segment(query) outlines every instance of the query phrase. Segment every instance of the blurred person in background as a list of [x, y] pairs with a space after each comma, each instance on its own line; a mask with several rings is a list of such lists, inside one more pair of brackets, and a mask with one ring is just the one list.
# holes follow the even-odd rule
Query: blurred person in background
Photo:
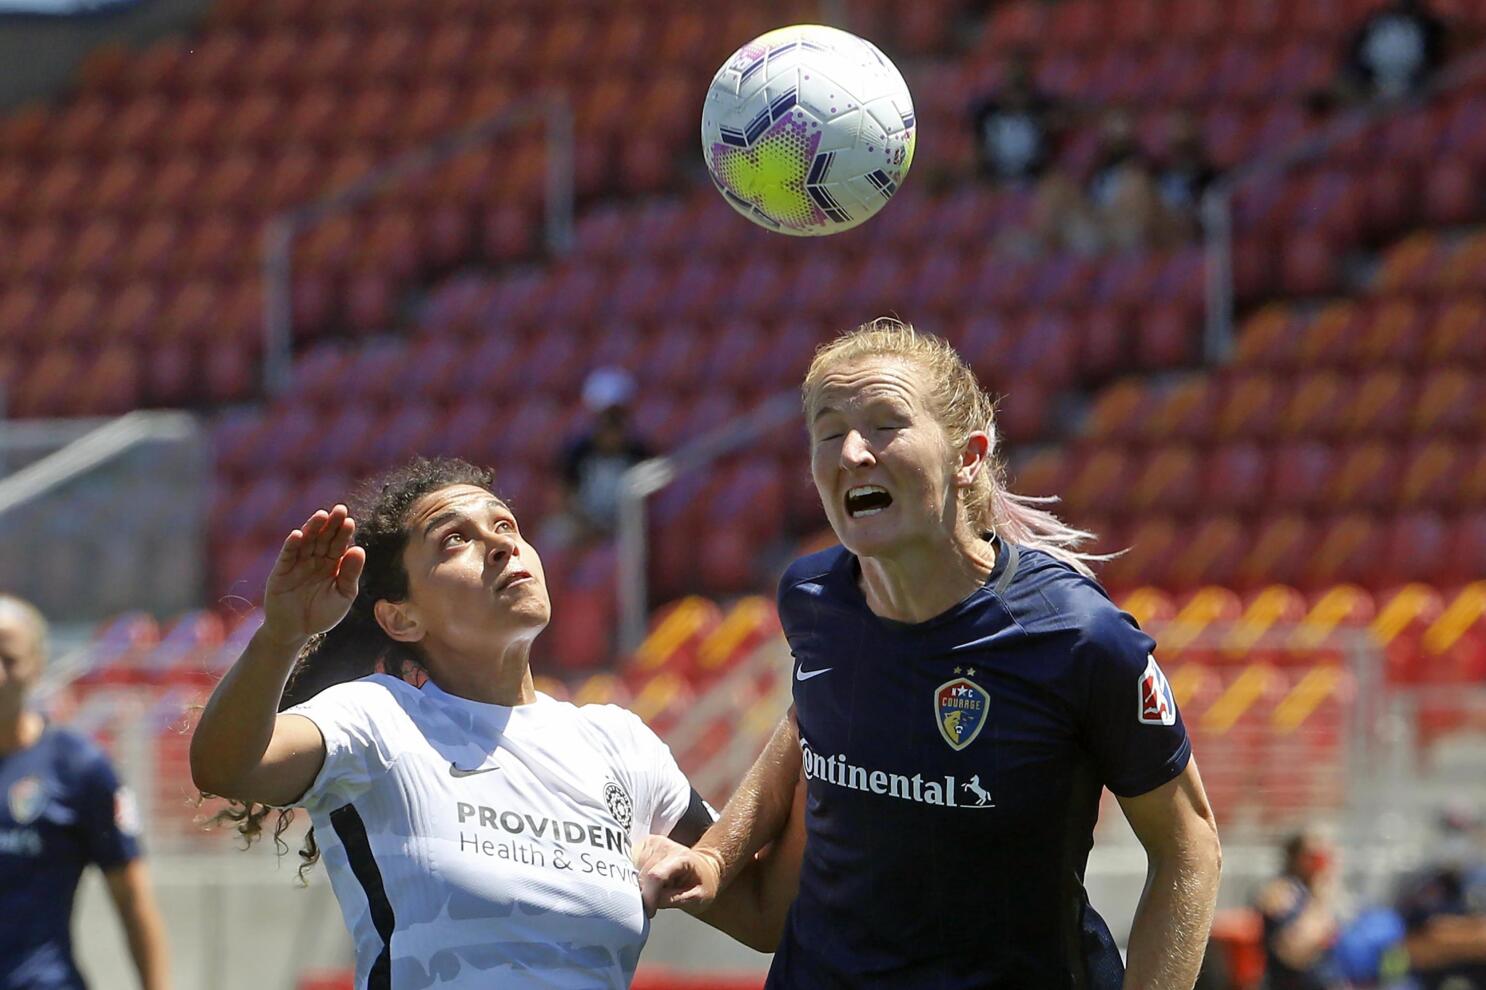
[[[251, 841], [272, 809], [304, 807], [313, 822], [301, 874], [324, 852], [330, 879], [353, 939], [357, 987], [578, 988], [628, 987], [649, 931], [630, 851], [652, 831], [689, 844], [714, 820], [664, 745], [634, 714], [615, 706], [572, 706], [535, 691], [529, 661], [532, 644], [552, 615], [542, 563], [507, 504], [494, 495], [490, 473], [461, 461], [418, 459], [367, 485], [357, 498], [360, 529], [345, 504], [318, 511], [287, 536], [263, 594], [264, 623], [213, 693], [191, 740], [190, 766], [198, 788], [236, 802], [224, 815]], [[704, 919], [749, 944], [771, 945], [777, 938], [789, 889], [756, 894], [746, 879], [739, 896]], [[281, 809], [277, 837], [293, 813]]]
[[[53, 724], [26, 705], [27, 696], [39, 677], [46, 660], [47, 624], [35, 607], [15, 597], [0, 595], [0, 806], [0, 990], [83, 990], [85, 983], [73, 958], [70, 928], [74, 897], [84, 868], [98, 865], [124, 929], [143, 990], [166, 990], [170, 986], [165, 934], [138, 842], [139, 815], [132, 795], [121, 785], [105, 754], [84, 736]], [[106, 986], [119, 987], [123, 982], [110, 980]]]
[[1395, 0], [1375, 11], [1359, 25], [1348, 44], [1342, 81], [1342, 86], [1358, 99], [1398, 99], [1419, 90], [1445, 61], [1448, 32], [1445, 23], [1430, 9], [1426, 0]]
[[1339, 934], [1336, 848], [1319, 830], [1307, 830], [1294, 834], [1284, 842], [1281, 874], [1263, 886], [1254, 902], [1262, 919], [1266, 969], [1264, 987], [1268, 990], [1331, 990], [1345, 985], [1330, 954]]
[[1058, 252], [1085, 254], [1138, 249], [1159, 242], [1165, 232], [1155, 165], [1137, 143], [1132, 118], [1121, 109], [1107, 112], [1100, 123], [1100, 142], [1088, 175], [1083, 182], [1065, 170], [1051, 169], [1035, 190], [1027, 229], [1003, 232], [1000, 244], [1010, 251], [1023, 253]]
[[1194, 237], [1199, 227], [1199, 213], [1203, 195], [1219, 174], [1207, 155], [1200, 130], [1193, 116], [1187, 112], [1179, 112], [1172, 115], [1169, 122], [1165, 150], [1156, 168], [1155, 187], [1165, 215], [1163, 223], [1167, 230], [1166, 240], [1173, 243], [1187, 242]]
[[1406, 882], [1398, 906], [1406, 927], [1405, 943], [1411, 972], [1421, 990], [1486, 990], [1486, 852], [1481, 843], [1483, 823], [1475, 808], [1450, 808], [1442, 815], [1434, 865], [1419, 876]]
[[[786, 826], [802, 775], [807, 787], [806, 840], [796, 896], [767, 987], [982, 987], [1191, 990], [1211, 931], [1221, 860], [1217, 829], [1171, 689], [1152, 654], [1156, 643], [1106, 597], [1079, 549], [1092, 535], [1068, 527], [1033, 500], [1009, 493], [994, 439], [993, 402], [949, 344], [894, 320], [879, 319], [817, 350], [803, 387], [813, 480], [839, 546], [799, 559], [779, 583], [779, 614], [795, 662], [792, 707], [720, 818], [693, 850], [653, 837], [640, 851], [647, 904], [700, 909]], [[1131, 928], [1127, 963], [1082, 885], [1103, 788], [1112, 790], [1148, 857], [1148, 876]]]
[[1091, 174], [1085, 185], [1085, 195], [1092, 211], [1102, 244], [1106, 249], [1121, 250], [1140, 249], [1153, 243], [1161, 233], [1161, 203], [1156, 180], [1155, 165], [1141, 148], [1137, 140], [1133, 118], [1127, 112], [1117, 110], [1106, 113], [1101, 125], [1101, 145]]
[[1062, 123], [1060, 108], [1056, 102], [1037, 89], [1028, 55], [1020, 51], [1009, 58], [1001, 85], [993, 95], [976, 104], [971, 111], [980, 171], [991, 181], [1015, 185], [1040, 178], [1052, 160]]
[[630, 407], [636, 390], [632, 376], [621, 368], [603, 367], [588, 374], [582, 389], [582, 402], [594, 419], [588, 428], [565, 444], [558, 463], [562, 502], [556, 513], [542, 525], [542, 542], [555, 548], [577, 545], [612, 534], [616, 524], [621, 479], [627, 470], [652, 455], [647, 444], [634, 430], [630, 422]]

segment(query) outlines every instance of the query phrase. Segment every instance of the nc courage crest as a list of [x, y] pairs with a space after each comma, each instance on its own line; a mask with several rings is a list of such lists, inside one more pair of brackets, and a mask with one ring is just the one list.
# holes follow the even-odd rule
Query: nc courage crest
[[983, 688], [964, 677], [958, 677], [939, 686], [934, 692], [934, 706], [936, 723], [942, 736], [950, 747], [957, 751], [963, 750], [973, 742], [984, 726], [987, 717], [989, 696]]

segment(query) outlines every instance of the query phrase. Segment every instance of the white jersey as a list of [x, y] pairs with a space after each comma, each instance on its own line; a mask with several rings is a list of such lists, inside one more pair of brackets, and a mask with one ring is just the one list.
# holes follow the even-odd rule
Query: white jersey
[[310, 718], [319, 728], [327, 745], [324, 767], [299, 803], [309, 811], [331, 881], [355, 945], [357, 990], [591, 988], [628, 987], [648, 932], [630, 849], [648, 834], [668, 834], [688, 808], [692, 790], [665, 745], [633, 714], [616, 706], [573, 706], [540, 694], [532, 704], [506, 708], [451, 696], [429, 681], [420, 689], [387, 675], [375, 675], [332, 687], [288, 712]]

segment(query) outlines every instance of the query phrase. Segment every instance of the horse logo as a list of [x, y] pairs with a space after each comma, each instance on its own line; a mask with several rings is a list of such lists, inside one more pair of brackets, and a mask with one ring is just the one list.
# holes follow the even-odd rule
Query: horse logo
[[978, 799], [977, 803], [971, 807], [995, 807], [990, 794], [981, 786], [979, 775], [975, 774], [969, 782], [963, 784], [962, 788]]
[[989, 695], [983, 688], [964, 677], [958, 677], [939, 686], [934, 693], [935, 720], [941, 734], [949, 746], [956, 751], [963, 750], [973, 742], [984, 726], [988, 715]]

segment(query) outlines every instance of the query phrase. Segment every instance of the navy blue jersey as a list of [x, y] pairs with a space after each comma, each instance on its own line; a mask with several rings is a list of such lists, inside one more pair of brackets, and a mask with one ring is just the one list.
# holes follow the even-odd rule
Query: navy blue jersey
[[1312, 899], [1310, 889], [1294, 876], [1285, 876], [1275, 881], [1275, 887], [1260, 907], [1263, 926], [1263, 943], [1265, 951], [1265, 985], [1268, 990], [1320, 990], [1341, 985], [1342, 981], [1328, 952], [1324, 953], [1305, 970], [1295, 969], [1282, 960], [1275, 948], [1286, 931], [1308, 908]]
[[[1447, 867], [1431, 869], [1407, 882], [1398, 906], [1408, 931], [1419, 932], [1436, 918], [1448, 916], [1465, 917], [1486, 917], [1486, 865], [1469, 869]], [[1414, 968], [1412, 972], [1422, 990], [1442, 990], [1459, 987], [1486, 988], [1486, 963], [1478, 961], [1463, 961], [1431, 969]]]
[[788, 569], [780, 586], [779, 613], [795, 662], [793, 689], [808, 791], [805, 847], [798, 893], [771, 970], [768, 987], [1016, 988], [1119, 988], [1123, 966], [1109, 929], [1087, 901], [1083, 877], [1103, 786], [1125, 796], [1140, 795], [1176, 777], [1189, 761], [1190, 745], [1169, 687], [1151, 655], [1155, 643], [1111, 603], [1098, 585], [1045, 553], [998, 541], [995, 567], [983, 586], [959, 604], [924, 624], [903, 624], [874, 616], [859, 588], [860, 562], [839, 546], [802, 559]]
[[70, 924], [74, 895], [82, 871], [91, 863], [110, 870], [138, 856], [133, 806], [103, 753], [82, 735], [48, 725], [34, 745], [0, 758], [0, 908], [0, 990], [81, 990], [85, 986], [72, 958]]

